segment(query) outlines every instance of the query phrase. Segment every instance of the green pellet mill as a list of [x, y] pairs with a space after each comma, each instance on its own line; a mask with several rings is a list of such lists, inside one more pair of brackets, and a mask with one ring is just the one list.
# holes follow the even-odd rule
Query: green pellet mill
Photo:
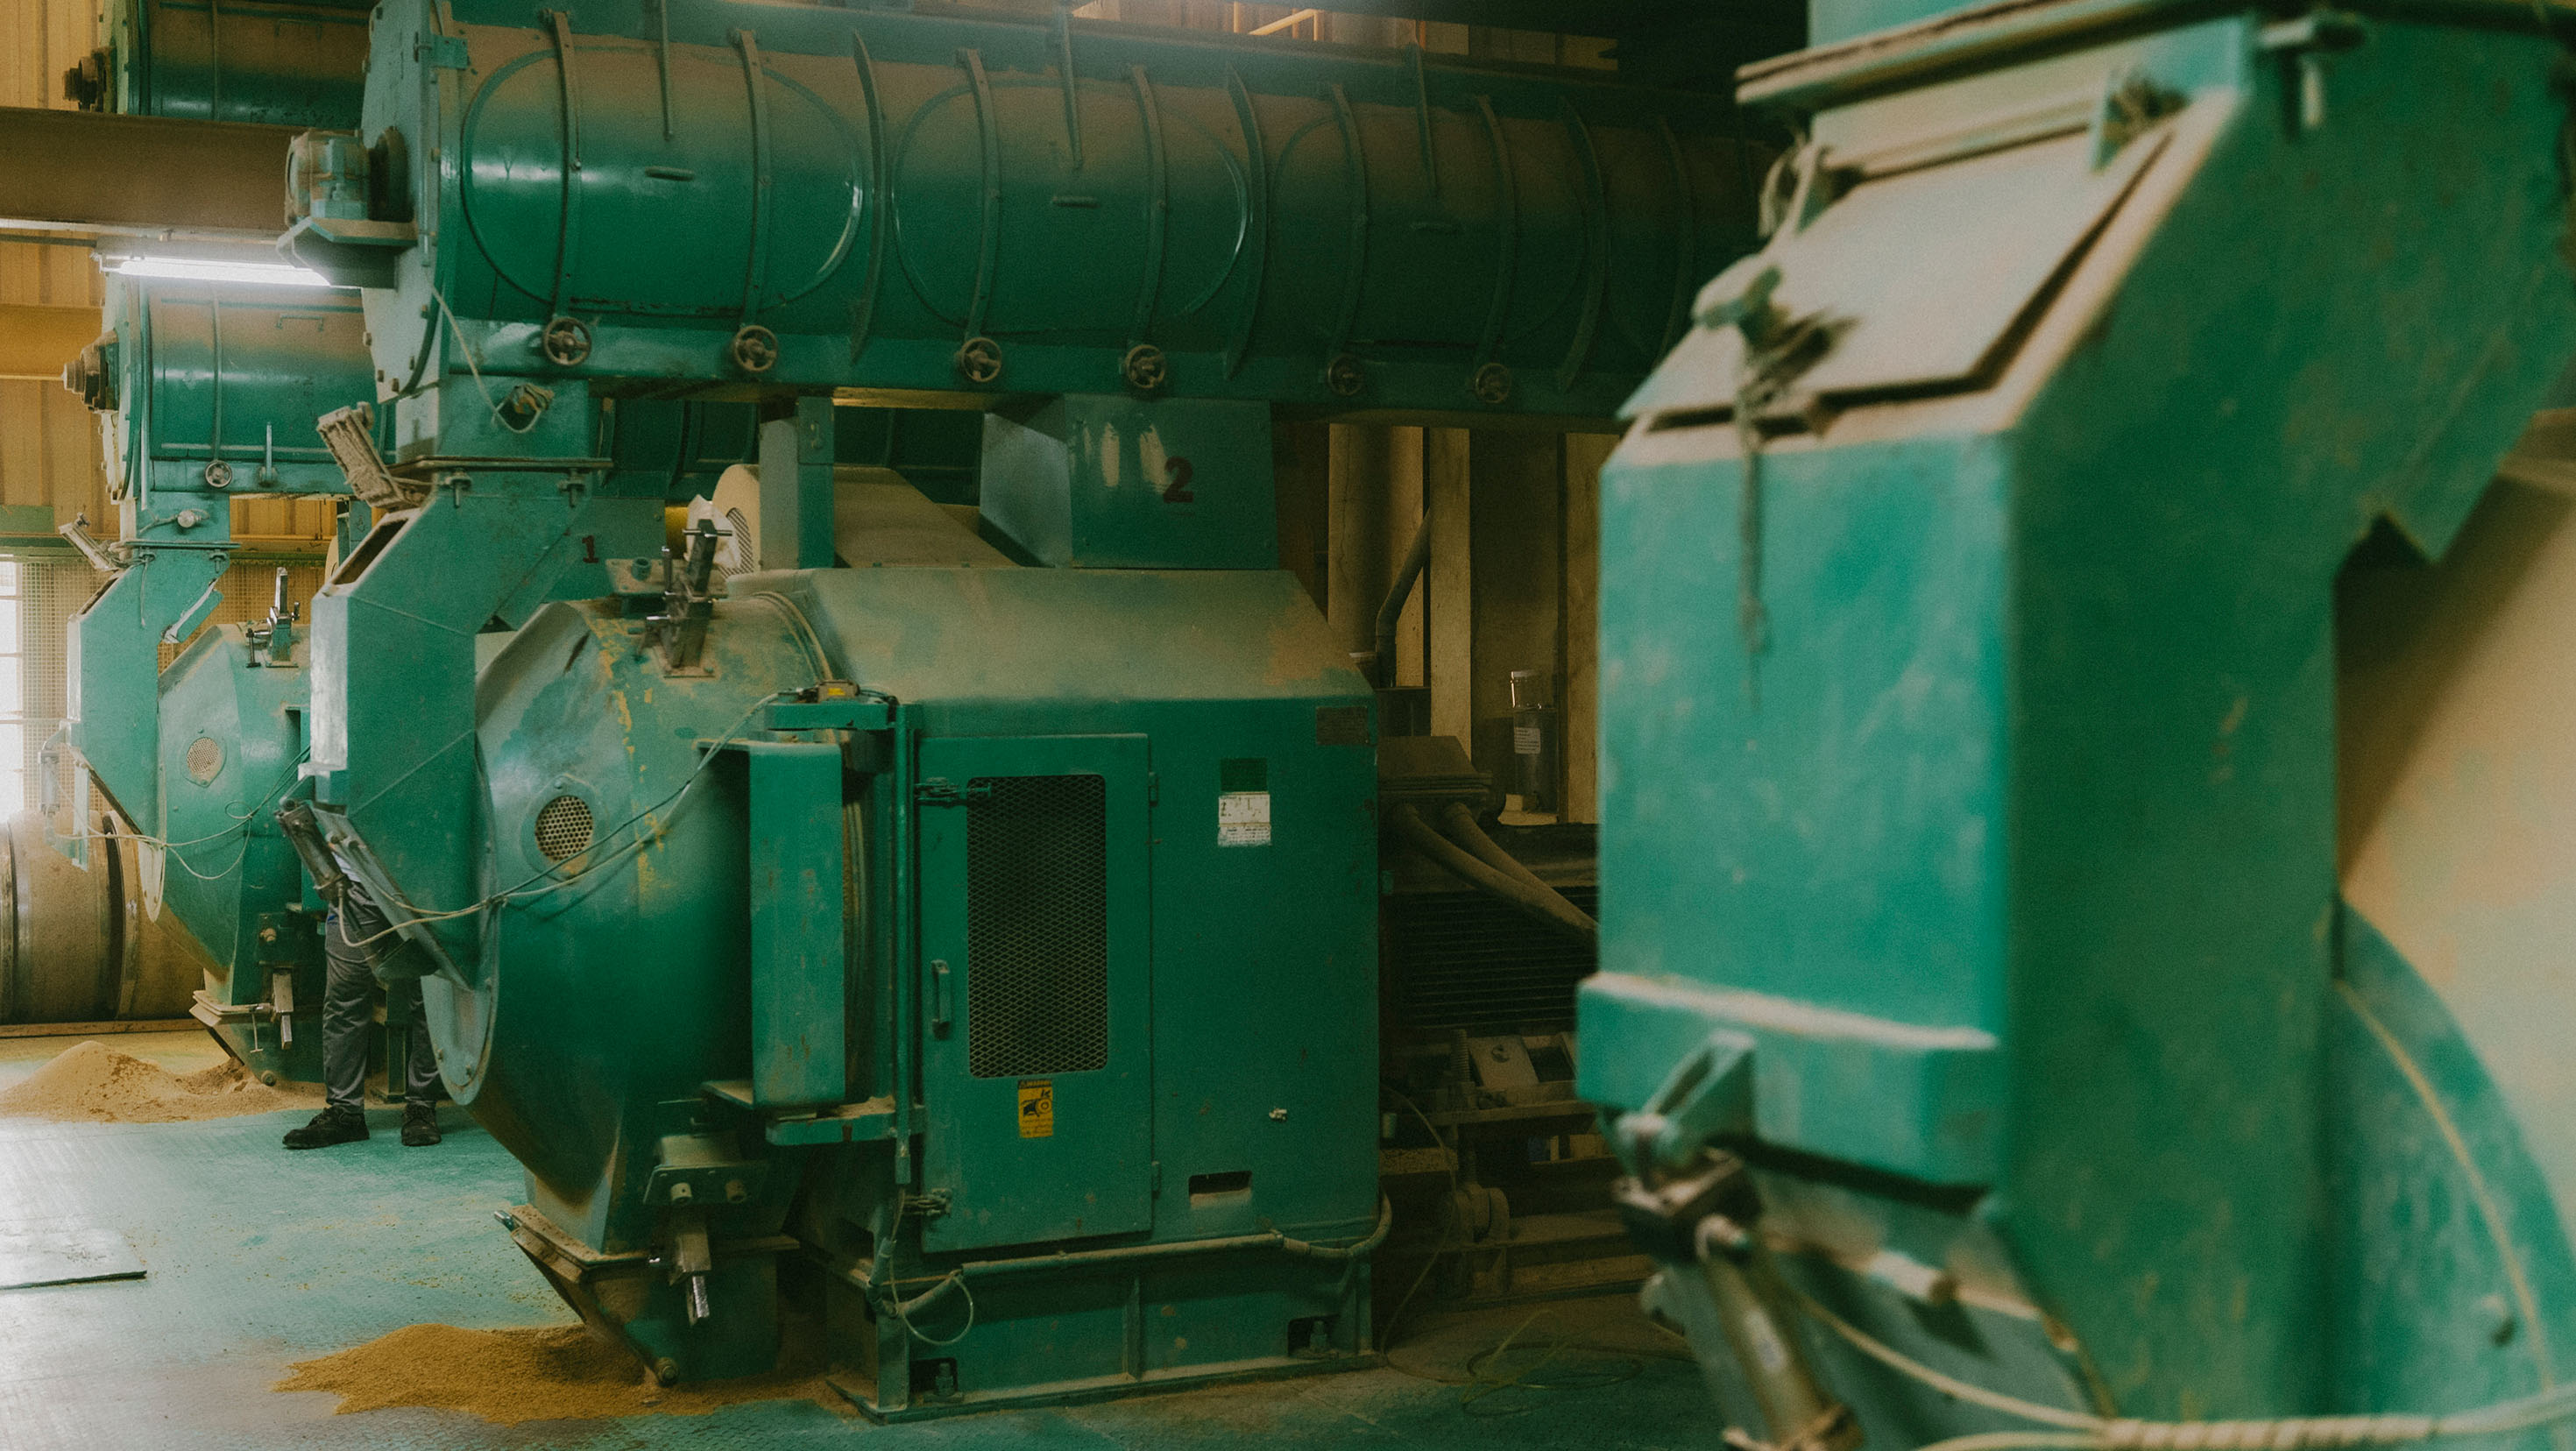
[[[72, 531], [110, 580], [70, 626], [68, 745], [78, 800], [93, 781], [117, 807], [114, 850], [76, 836], [57, 843], [70, 861], [40, 861], [8, 911], [49, 946], [24, 956], [23, 1016], [197, 1016], [255, 1073], [305, 1081], [318, 1078], [322, 973], [317, 906], [272, 816], [278, 803], [304, 795], [310, 678], [301, 622], [280, 574], [264, 621], [200, 628], [234, 557], [230, 505], [237, 497], [348, 496], [351, 484], [314, 427], [319, 417], [368, 402], [374, 392], [357, 297], [343, 290], [112, 278], [104, 334], [73, 366], [65, 382], [102, 413], [120, 537], [102, 542]], [[748, 453], [755, 421], [745, 405], [639, 401], [600, 413], [601, 447], [637, 485], [675, 503], [711, 492], [722, 469]], [[540, 584], [546, 596], [595, 596], [606, 588], [594, 527], [585, 551]], [[639, 514], [609, 539], [614, 553], [655, 548], [663, 525]], [[95, 914], [108, 923], [93, 954], [61, 938]], [[107, 983], [77, 1011], [55, 980]], [[162, 644], [191, 641], [165, 671]], [[363, 535], [367, 504], [349, 506]], [[18, 833], [45, 840], [38, 821]]]
[[[872, 1415], [909, 1416], [1367, 1363], [1370, 1256], [1388, 1229], [1377, 1186], [1373, 695], [1275, 557], [1271, 408], [1557, 425], [1607, 415], [1687, 326], [1692, 289], [1750, 244], [1751, 205], [1727, 110], [1711, 100], [1436, 58], [1097, 24], [730, 3], [549, 12], [395, 0], [378, 11], [363, 124], [298, 142], [292, 255], [361, 288], [393, 424], [391, 477], [420, 503], [387, 514], [315, 602], [315, 809], [332, 859], [402, 924], [451, 1091], [529, 1170], [513, 1233], [578, 1308], [667, 1380], [741, 1374], [773, 1363], [784, 1295], [813, 1291], [843, 1390]], [[601, 398], [756, 396], [764, 413], [754, 505], [705, 522], [668, 558], [627, 561], [610, 598], [540, 610], [476, 682], [472, 635], [523, 568], [567, 541], [569, 506], [659, 506], [595, 475], [581, 411]], [[834, 397], [983, 407], [979, 539], [922, 501], [834, 488]]]
[[2350, 1446], [2482, 1434], [2549, 1445], [2576, 1336], [2576, 1157], [2562, 1044], [2570, 794], [2555, 687], [2571, 609], [2560, 556], [2568, 455], [2558, 376], [2576, 349], [2576, 286], [2569, 277], [2567, 18], [2558, 7], [2464, 3], [2267, 8], [2064, 0], [1955, 9], [1861, 0], [1812, 7], [1814, 48], [1744, 70], [1741, 98], [1792, 116], [1805, 141], [1768, 184], [1769, 242], [1698, 295], [1693, 330], [1628, 406], [1633, 428], [1602, 478], [1603, 971], [1582, 997], [1581, 1092], [1609, 1108], [1632, 1227], [1664, 1264], [1655, 1300], [1690, 1331], [1728, 1421], [1776, 1446]]

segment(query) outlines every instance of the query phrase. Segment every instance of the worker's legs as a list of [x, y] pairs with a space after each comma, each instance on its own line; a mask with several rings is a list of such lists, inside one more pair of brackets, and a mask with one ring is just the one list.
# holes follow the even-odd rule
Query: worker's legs
[[[361, 890], [352, 889], [324, 924], [326, 976], [322, 1021], [326, 1107], [310, 1123], [284, 1136], [289, 1149], [311, 1149], [366, 1139], [363, 1098], [376, 976], [372, 967], [392, 946], [388, 922]], [[397, 990], [408, 994], [410, 1044], [405, 1087], [407, 1098], [405, 1144], [437, 1143], [433, 1103], [436, 1075], [416, 981], [407, 981]]]
[[[353, 891], [341, 909], [332, 913], [324, 925], [327, 971], [323, 1018], [325, 1102], [332, 1105], [362, 1110], [375, 979], [370, 956], [383, 943], [367, 941], [389, 925], [368, 901]], [[415, 1003], [418, 992], [416, 983], [411, 987]]]

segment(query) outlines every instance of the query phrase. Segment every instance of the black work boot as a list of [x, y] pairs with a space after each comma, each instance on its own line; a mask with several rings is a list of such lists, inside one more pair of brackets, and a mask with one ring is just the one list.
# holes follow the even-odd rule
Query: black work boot
[[306, 1125], [284, 1134], [284, 1146], [291, 1150], [312, 1149], [365, 1140], [369, 1135], [362, 1111], [353, 1106], [331, 1105], [326, 1107]]
[[416, 1102], [406, 1103], [401, 1133], [401, 1142], [408, 1147], [432, 1146], [441, 1143], [442, 1135], [438, 1125], [435, 1104]]

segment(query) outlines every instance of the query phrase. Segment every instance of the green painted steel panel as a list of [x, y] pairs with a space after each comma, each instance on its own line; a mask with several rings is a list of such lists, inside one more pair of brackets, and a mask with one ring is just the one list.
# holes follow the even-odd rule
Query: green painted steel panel
[[142, 549], [67, 625], [65, 647], [65, 729], [94, 781], [131, 821], [157, 817], [160, 783], [158, 702], [159, 648], [164, 635], [185, 617], [203, 610], [227, 564], [223, 553], [193, 548]]
[[846, 940], [841, 751], [831, 743], [745, 742], [739, 747], [746, 759], [749, 835], [752, 1081], [756, 1104], [765, 1105], [836, 1103], [847, 1093], [845, 998], [850, 960]]
[[[973, 1332], [957, 1295], [911, 1318], [844, 1307], [861, 1393], [889, 1415], [942, 1410], [918, 1395], [938, 1361], [967, 1406], [1316, 1364], [1297, 1357], [1316, 1334], [1342, 1358], [1365, 1348], [1365, 1272], [1260, 1247], [1199, 1251], [1272, 1229], [1329, 1245], [1362, 1238], [1376, 1222], [1375, 833], [1368, 691], [1290, 576], [1207, 571], [1067, 571], [925, 567], [788, 572], [734, 578], [708, 636], [709, 675], [671, 675], [635, 644], [642, 621], [610, 601], [542, 609], [484, 673], [478, 710], [487, 880], [502, 886], [545, 871], [535, 821], [563, 795], [588, 806], [602, 870], [511, 903], [426, 990], [444, 1071], [457, 1096], [528, 1166], [530, 1203], [586, 1247], [620, 1253], [664, 1242], [667, 1207], [650, 1192], [680, 1146], [724, 1143], [771, 1166], [767, 1186], [719, 1212], [718, 1237], [778, 1227], [800, 1176], [804, 1243], [921, 1293], [963, 1260], [973, 1268]], [[822, 854], [853, 763], [848, 940], [849, 1101], [827, 1112], [762, 1113], [756, 1061], [798, 1014], [762, 984], [763, 915], [821, 942], [816, 893], [756, 897], [745, 862]], [[671, 1296], [611, 1309], [613, 1324], [696, 1378], [765, 1354], [758, 1288], [733, 1284], [713, 1321], [686, 1328]], [[1092, 793], [1097, 862], [1033, 870], [1005, 836], [976, 843], [978, 804], [1030, 782]], [[978, 1055], [978, 1025], [1041, 1035], [1063, 1025], [1044, 1000], [993, 1010], [990, 988], [1099, 991], [1098, 1035], [1043, 1061]], [[747, 774], [717, 768], [689, 786], [699, 750], [728, 735], [788, 743], [813, 774], [765, 808]], [[1275, 804], [1268, 843], [1226, 838], [1217, 801], [1252, 760]], [[1031, 931], [1085, 881], [1095, 884], [1097, 940]], [[858, 699], [774, 704], [768, 693], [825, 675], [858, 683]], [[1108, 1261], [1051, 1262], [1059, 1248], [1109, 1250]], [[1042, 1084], [1046, 1134], [1021, 1135]]]
[[1269, 569], [1278, 563], [1269, 409], [1258, 403], [1189, 400], [1149, 401], [1103, 395], [1078, 395], [990, 413], [985, 417], [982, 516], [1039, 563], [1056, 567]]
[[[2551, 39], [2506, 10], [2367, 10], [2351, 47], [2319, 54], [2261, 15], [2075, 3], [1990, 9], [1755, 69], [1751, 89], [1806, 113], [1815, 181], [1763, 255], [1704, 294], [1703, 324], [1632, 403], [1638, 422], [1603, 478], [1604, 972], [1582, 999], [1586, 1090], [1631, 1109], [1714, 1030], [1755, 1029], [1750, 1129], [1731, 1141], [1762, 1164], [1775, 1235], [1815, 1247], [1807, 1279], [1873, 1327], [1940, 1313], [1867, 1265], [1886, 1246], [2032, 1318], [1929, 1357], [1973, 1382], [2034, 1387], [2027, 1369], [2055, 1354], [2075, 1373], [2043, 1399], [2151, 1420], [2457, 1408], [2535, 1385], [2535, 1355], [2480, 1306], [2510, 1279], [2471, 1237], [2454, 1179], [2337, 982], [2378, 1003], [2473, 1134], [2536, 1276], [2553, 1286], [2569, 1255], [2494, 1093], [2399, 965], [2364, 963], [2336, 915], [2333, 601], [2338, 569], [2373, 527], [2433, 553], [2446, 547], [2575, 343]], [[1994, 1424], [1884, 1373], [1821, 1333], [1807, 1347], [1875, 1444], [1914, 1444]], [[1891, 1071], [1907, 1039], [1980, 1045], [1964, 1078]], [[1779, 313], [1765, 316], [1748, 286], [1769, 265]], [[1963, 1153], [1952, 1105], [1987, 1112]], [[1901, 274], [1852, 265], [1929, 251]]]
[[944, 1252], [1128, 1234], [1148, 1228], [1152, 1218], [1152, 943], [1147, 739], [1140, 735], [938, 739], [923, 743], [919, 768], [925, 785], [943, 780], [976, 798], [919, 812], [921, 967], [933, 1000], [923, 1052], [927, 1186], [950, 1196], [946, 1210], [924, 1227], [924, 1248]]

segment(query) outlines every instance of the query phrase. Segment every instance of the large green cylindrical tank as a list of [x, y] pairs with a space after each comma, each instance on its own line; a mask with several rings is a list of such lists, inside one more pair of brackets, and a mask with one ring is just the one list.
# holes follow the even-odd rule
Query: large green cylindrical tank
[[[115, 278], [109, 288], [104, 335], [66, 370], [65, 384], [107, 415], [108, 475], [123, 509], [125, 537], [214, 543], [227, 537], [230, 499], [263, 495], [348, 495], [351, 487], [314, 428], [320, 416], [377, 399], [357, 294], [339, 289]], [[629, 399], [592, 404], [591, 456], [612, 460], [610, 488], [657, 494], [675, 503], [709, 493], [724, 468], [752, 456], [758, 420], [749, 404]], [[610, 541], [609, 556], [654, 552], [648, 521], [632, 539]], [[392, 408], [384, 405], [374, 415], [379, 450], [389, 450]]]
[[138, 115], [296, 126], [346, 126], [357, 115], [363, 92], [369, 6], [361, 0], [251, 0], [196, 5], [182, 0], [110, 0], [102, 20], [107, 43], [65, 71], [63, 95], [86, 108]]
[[630, 2], [537, 20], [507, 5], [399, 0], [379, 12], [364, 121], [352, 141], [308, 137], [296, 186], [298, 256], [367, 288], [378, 367], [402, 374], [431, 347], [442, 372], [464, 371], [442, 312], [452, 315], [484, 373], [591, 379], [730, 379], [805, 390], [851, 387], [1041, 393], [1142, 391], [1311, 405], [1604, 416], [1686, 324], [1689, 290], [1744, 247], [1752, 220], [1748, 155], [1716, 100], [1457, 59], [1069, 22], [720, 3], [664, 12]]
[[147, 512], [155, 495], [185, 496], [200, 506], [228, 494], [345, 494], [349, 487], [313, 427], [328, 412], [373, 400], [375, 391], [358, 297], [344, 290], [112, 277], [109, 282], [102, 337], [66, 370], [65, 384], [93, 408], [110, 414], [108, 475], [119, 498], [131, 492]]

